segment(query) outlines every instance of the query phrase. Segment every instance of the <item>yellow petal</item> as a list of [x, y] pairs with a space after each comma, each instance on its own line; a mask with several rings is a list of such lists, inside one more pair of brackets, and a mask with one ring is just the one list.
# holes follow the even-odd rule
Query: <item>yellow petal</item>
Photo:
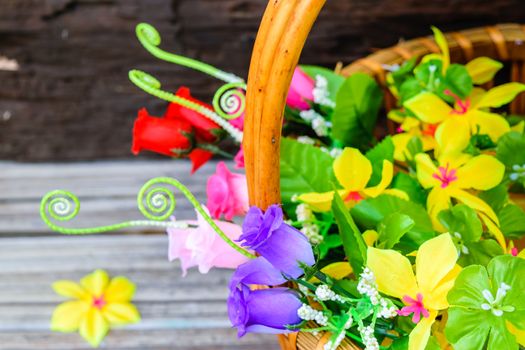
[[363, 189], [363, 193], [369, 197], [376, 197], [382, 193], [390, 184], [392, 180], [393, 176], [393, 164], [387, 160], [383, 160], [382, 176], [380, 183], [375, 186]]
[[506, 119], [497, 114], [493, 113], [486, 112], [479, 110], [471, 110], [465, 117], [469, 121], [472, 134], [487, 134], [495, 142], [504, 134], [510, 131], [510, 126]]
[[[353, 272], [351, 265], [347, 262], [336, 262], [323, 267], [320, 271], [326, 275], [338, 280], [348, 276]], [[318, 283], [321, 281], [315, 277], [309, 280], [312, 283]]]
[[511, 127], [511, 130], [514, 131], [521, 133], [523, 133], [525, 130], [525, 120], [524, 122], [523, 120]]
[[432, 54], [428, 54], [422, 57], [421, 62], [423, 64], [432, 60], [438, 60], [442, 61], [443, 60], [443, 56], [441, 54], [435, 53], [430, 53]]
[[[315, 193], [315, 192], [303, 194], [298, 197], [299, 200], [309, 205], [313, 211], [322, 212], [328, 211], [331, 209], [331, 205], [334, 193], [334, 190], [329, 192], [321, 193]], [[343, 198], [347, 196], [345, 195]]]
[[140, 315], [137, 309], [132, 303], [109, 303], [103, 308], [102, 313], [104, 317], [110, 325], [123, 325], [127, 324], [136, 323], [140, 321]]
[[341, 185], [348, 191], [360, 191], [364, 189], [372, 174], [372, 167], [370, 162], [358, 149], [346, 147], [343, 151], [341, 155], [334, 161], [333, 166], [334, 174]]
[[428, 318], [422, 318], [421, 320], [412, 331], [409, 336], [409, 343], [408, 350], [424, 350], [428, 342], [430, 335], [432, 325], [434, 322], [438, 312], [431, 311]]
[[61, 332], [73, 332], [78, 330], [82, 317], [86, 314], [90, 307], [89, 303], [85, 301], [67, 301], [57, 306], [53, 313], [51, 323], [51, 330]]
[[397, 197], [401, 199], [409, 201], [408, 200], [410, 199], [407, 193], [401, 190], [397, 189], [387, 189], [383, 191], [383, 194], [386, 194]]
[[496, 87], [489, 90], [481, 99], [476, 106], [477, 108], [490, 107], [500, 107], [506, 104], [511, 102], [517, 95], [525, 90], [525, 84], [515, 82], [511, 82]]
[[126, 302], [131, 300], [135, 292], [135, 284], [125, 277], [121, 276], [117, 276], [111, 280], [109, 285], [106, 290], [104, 294], [104, 298], [108, 303], [115, 302]]
[[520, 258], [525, 259], [525, 249], [521, 251], [517, 256]]
[[403, 122], [400, 126], [402, 130], [407, 131], [409, 131], [413, 129], [419, 129], [421, 122], [416, 118], [410, 117], [406, 117], [403, 121]]
[[55, 292], [60, 295], [69, 298], [86, 300], [90, 300], [92, 298], [87, 291], [83, 289], [80, 285], [71, 281], [65, 280], [61, 280], [53, 283], [52, 287]]
[[507, 251], [507, 246], [505, 238], [502, 232], [498, 226], [485, 214], [483, 213], [479, 213], [479, 215], [482, 220], [485, 224], [489, 233], [491, 233], [496, 239], [503, 249], [505, 251]]
[[376, 230], [366, 230], [362, 235], [363, 239], [367, 245], [368, 246], [373, 246], [376, 241], [377, 241], [379, 236]]
[[374, 274], [378, 286], [378, 290], [386, 294], [400, 299], [407, 295], [415, 299], [418, 291], [416, 280], [409, 260], [398, 252], [393, 250], [386, 250], [369, 247], [367, 251], [367, 265]]
[[450, 63], [450, 55], [449, 50], [448, 43], [445, 37], [441, 31], [436, 27], [432, 26], [431, 28], [433, 32], [434, 36], [434, 39], [436, 43], [439, 47], [441, 52], [443, 65], [443, 73], [445, 73]]
[[450, 203], [450, 195], [448, 189], [443, 189], [439, 186], [433, 188], [430, 192], [427, 198], [427, 209], [432, 221], [433, 226], [437, 231], [441, 232], [445, 232], [446, 230], [441, 223], [437, 218], [438, 215], [442, 210], [449, 209]]
[[394, 145], [394, 159], [398, 161], [404, 162], [406, 159], [406, 155], [410, 154], [407, 148], [408, 143], [413, 136], [413, 135], [406, 133], [398, 133], [400, 134], [392, 135], [391, 139]]
[[419, 248], [416, 259], [416, 276], [419, 288], [422, 292], [423, 296], [430, 296], [432, 292], [454, 267], [458, 258], [458, 253], [449, 233], [444, 233], [423, 243]]
[[90, 294], [97, 297], [102, 296], [109, 282], [109, 278], [107, 272], [99, 269], [81, 279], [81, 283], [82, 287], [87, 290]]
[[503, 67], [503, 64], [488, 57], [479, 57], [472, 60], [466, 64], [466, 68], [468, 72], [471, 77], [474, 84], [478, 85], [483, 84], [493, 79], [495, 74]]
[[439, 159], [439, 155], [444, 154], [453, 154], [462, 152], [469, 145], [471, 136], [468, 122], [463, 118], [455, 116], [448, 119], [438, 126], [436, 130], [435, 137], [437, 145], [436, 150], [436, 158]]
[[525, 346], [525, 330], [521, 330], [516, 328], [513, 324], [508, 321], [506, 321], [506, 324], [509, 331], [511, 333], [516, 337], [516, 340], [520, 345]]
[[417, 167], [417, 178], [421, 185], [425, 188], [429, 188], [441, 185], [440, 181], [433, 177], [433, 175], [438, 173], [438, 169], [434, 164], [428, 154], [421, 153], [416, 155], [415, 159]]
[[434, 124], [440, 123], [451, 115], [452, 109], [449, 105], [436, 95], [429, 92], [423, 92], [404, 102], [403, 106], [411, 111], [421, 120], [427, 123]]
[[462, 270], [459, 265], [455, 265], [451, 271], [439, 282], [436, 288], [427, 295], [425, 295], [426, 298], [425, 305], [432, 309], [437, 310], [442, 310], [447, 309], [449, 305], [447, 298], [448, 293], [452, 288], [454, 286], [455, 280], [461, 271]]
[[493, 221], [499, 226], [499, 221], [496, 215], [493, 210], [488, 204], [478, 197], [471, 194], [466, 191], [459, 189], [455, 188], [449, 190], [450, 195], [455, 198], [459, 201], [469, 206], [473, 209], [477, 211], [485, 214]]
[[102, 341], [109, 331], [109, 327], [108, 323], [101, 313], [101, 311], [95, 308], [90, 308], [83, 318], [80, 323], [79, 332], [82, 337], [93, 347], [98, 347]]
[[394, 110], [390, 110], [387, 115], [387, 118], [390, 119], [395, 122], [401, 124], [405, 119], [406, 118], [404, 113], [401, 113], [401, 111], [397, 109], [392, 109]]
[[505, 168], [503, 164], [493, 156], [485, 155], [480, 155], [470, 159], [456, 171], [457, 180], [453, 183], [455, 187], [466, 189], [471, 188], [479, 190], [488, 190], [498, 185], [503, 179]]

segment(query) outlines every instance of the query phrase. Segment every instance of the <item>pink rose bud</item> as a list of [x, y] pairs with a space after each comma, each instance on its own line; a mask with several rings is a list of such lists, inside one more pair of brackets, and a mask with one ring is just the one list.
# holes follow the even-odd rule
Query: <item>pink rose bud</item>
[[244, 158], [244, 154], [242, 146], [238, 152], [235, 156], [234, 158], [235, 166], [236, 169], [241, 169], [245, 168]]
[[299, 67], [296, 67], [293, 75], [291, 85], [289, 90], [286, 102], [288, 106], [295, 109], [304, 110], [308, 110], [310, 107], [307, 101], [314, 101], [313, 92], [315, 85], [314, 80], [300, 69]]
[[234, 216], [245, 214], [249, 208], [247, 184], [245, 174], [231, 173], [224, 162], [219, 162], [217, 165], [216, 173], [208, 178], [207, 189], [207, 206], [211, 213], [212, 217], [218, 219], [223, 215], [228, 220], [232, 220]]

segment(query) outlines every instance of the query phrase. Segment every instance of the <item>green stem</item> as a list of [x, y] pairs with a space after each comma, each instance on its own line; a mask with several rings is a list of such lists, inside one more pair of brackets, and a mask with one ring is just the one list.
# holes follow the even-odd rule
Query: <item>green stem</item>
[[209, 75], [223, 81], [230, 83], [243, 82], [243, 79], [233, 74], [221, 70], [209, 64], [183, 56], [167, 52], [158, 47], [162, 41], [159, 33], [152, 25], [145, 23], [141, 23], [136, 26], [136, 34], [143, 47], [154, 56], [162, 60], [193, 69]]
[[226, 120], [213, 111], [192, 101], [165, 91], [161, 90], [161, 84], [157, 79], [150, 75], [139, 70], [131, 70], [129, 73], [129, 79], [138, 87], [149, 94], [166, 101], [181, 105], [198, 113], [213, 121], [231, 135], [236, 142], [242, 143], [243, 133], [232, 125]]
[[224, 157], [228, 159], [233, 159], [234, 157], [233, 155], [220, 149], [220, 148], [212, 144], [205, 143], [203, 144], [197, 144], [197, 148], [212, 152], [212, 153], [223, 156]]
[[[166, 227], [188, 228], [187, 223], [169, 222], [161, 222], [171, 216], [175, 209], [176, 204], [175, 197], [172, 191], [165, 187], [153, 187], [159, 184], [166, 184], [177, 188], [188, 200], [193, 205], [196, 210], [217, 234], [230, 246], [235, 250], [248, 258], [255, 258], [257, 257], [239, 246], [228, 237], [218, 226], [203, 207], [186, 187], [176, 179], [167, 177], [159, 177], [150, 180], [142, 187], [137, 196], [137, 200], [138, 208], [144, 216], [152, 221], [139, 220], [122, 222], [118, 224], [79, 229], [62, 227], [53, 223], [50, 218], [61, 221], [68, 221], [76, 217], [80, 209], [80, 203], [77, 197], [71, 193], [66, 191], [58, 190], [47, 193], [42, 199], [40, 207], [40, 214], [43, 221], [53, 230], [63, 234], [68, 234], [77, 235], [107, 232], [133, 226], [151, 225], [155, 226]], [[48, 212], [51, 217], [48, 217]]]

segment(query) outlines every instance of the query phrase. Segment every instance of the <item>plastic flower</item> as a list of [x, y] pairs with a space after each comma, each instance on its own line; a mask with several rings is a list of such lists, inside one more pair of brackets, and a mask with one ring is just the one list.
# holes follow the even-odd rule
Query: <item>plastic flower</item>
[[438, 124], [449, 121], [449, 119], [461, 118], [468, 122], [472, 134], [486, 134], [490, 136], [493, 141], [497, 141], [501, 136], [511, 130], [508, 122], [500, 115], [487, 111], [487, 109], [500, 107], [512, 101], [520, 92], [525, 91], [525, 85], [518, 83], [507, 83], [494, 88], [486, 92], [479, 88], [473, 89], [472, 94], [464, 100], [462, 100], [447, 89], [445, 93], [450, 95], [456, 100], [455, 109], [450, 106], [438, 96], [430, 92], [423, 92], [406, 101], [403, 106], [411, 111], [421, 120], [426, 123], [433, 124]]
[[[187, 269], [198, 265], [200, 273], [205, 274], [213, 267], [234, 269], [249, 259], [234, 250], [224, 241], [220, 238], [206, 220], [197, 212], [197, 221], [189, 222], [189, 224], [197, 225], [197, 227], [184, 229], [168, 228], [167, 231], [169, 239], [169, 261], [180, 259], [184, 277], [187, 273]], [[242, 231], [240, 226], [232, 223], [220, 221], [215, 221], [218, 227], [233, 241], [239, 238]]]
[[507, 255], [503, 255], [493, 258], [488, 266], [472, 265], [465, 268], [458, 276], [453, 288], [448, 295], [450, 305], [448, 322], [445, 331], [448, 339], [455, 350], [510, 349], [518, 350], [518, 343], [525, 347], [525, 299], [523, 295], [525, 288], [525, 260]]
[[435, 142], [434, 135], [436, 131], [437, 125], [433, 124], [426, 124], [421, 122], [417, 119], [412, 117], [407, 117], [403, 119], [399, 129], [401, 132], [392, 136], [392, 140], [395, 148], [394, 154], [394, 158], [399, 161], [406, 161], [406, 155], [410, 153], [407, 148], [408, 142], [414, 137], [418, 137], [421, 141], [424, 152], [435, 148]]
[[271, 205], [264, 214], [258, 207], [251, 207], [246, 216], [243, 225], [243, 233], [239, 238], [243, 247], [247, 247], [254, 250], [260, 255], [270, 262], [276, 269], [293, 278], [297, 278], [304, 273], [299, 263], [303, 263], [312, 266], [315, 262], [311, 245], [306, 237], [298, 230], [284, 222], [282, 209], [277, 205]]
[[112, 326], [117, 326], [139, 322], [140, 316], [135, 306], [130, 303], [135, 291], [135, 285], [126, 278], [121, 276], [114, 277], [110, 280], [107, 273], [102, 270], [97, 270], [81, 279], [80, 284], [66, 280], [57, 281], [52, 285], [56, 293], [72, 300], [60, 304], [55, 310], [52, 317], [51, 326], [52, 331], [67, 332], [74, 332], [79, 331], [80, 335], [93, 347], [98, 347]]
[[298, 67], [296, 67], [292, 79], [290, 89], [289, 89], [286, 102], [289, 107], [300, 110], [307, 110], [311, 107], [308, 102], [313, 101], [314, 99], [313, 91], [315, 87], [315, 83], [313, 79], [305, 73]]
[[259, 257], [240, 266], [232, 277], [230, 284], [230, 293], [228, 299], [228, 315], [233, 326], [237, 328], [239, 338], [248, 332], [265, 333], [287, 333], [291, 331], [285, 326], [299, 324], [301, 320], [298, 315], [298, 311], [302, 304], [297, 295], [293, 290], [281, 287], [251, 291], [248, 285], [278, 285], [285, 282], [281, 272], [263, 257]]
[[[375, 186], [370, 187], [366, 187], [372, 176], [372, 164], [358, 149], [346, 147], [333, 163], [333, 170], [336, 178], [343, 187], [338, 193], [348, 206], [351, 206], [365, 198], [372, 197], [376, 197], [383, 193], [397, 196], [402, 198], [407, 199], [406, 194], [402, 191], [394, 189], [387, 189], [391, 182], [393, 177], [393, 164], [387, 160], [383, 160], [382, 177], [380, 183]], [[312, 209], [323, 212], [330, 210], [334, 191], [322, 193], [308, 193], [300, 195], [298, 199], [310, 205]]]
[[235, 168], [240, 169], [241, 169], [245, 168], [245, 164], [244, 153], [242, 146], [241, 146], [237, 154], [235, 155], [234, 160], [235, 164]]
[[449, 234], [447, 233], [427, 241], [421, 245], [417, 253], [415, 275], [409, 260], [395, 250], [385, 250], [369, 247], [367, 255], [367, 266], [374, 273], [379, 291], [387, 295], [403, 300], [406, 306], [400, 310], [399, 314], [404, 316], [413, 315], [412, 321], [417, 324], [410, 334], [409, 339], [409, 350], [424, 350], [430, 336], [431, 328], [440, 310], [444, 310], [448, 308], [447, 294], [454, 284], [455, 280], [461, 269], [456, 263], [458, 256], [457, 251]]
[[234, 216], [243, 215], [247, 212], [249, 206], [248, 201], [248, 192], [246, 178], [244, 174], [231, 173], [224, 162], [219, 162], [216, 169], [216, 173], [209, 177], [207, 184], [207, 206], [213, 217], [218, 219], [223, 215], [227, 220], [231, 220]]

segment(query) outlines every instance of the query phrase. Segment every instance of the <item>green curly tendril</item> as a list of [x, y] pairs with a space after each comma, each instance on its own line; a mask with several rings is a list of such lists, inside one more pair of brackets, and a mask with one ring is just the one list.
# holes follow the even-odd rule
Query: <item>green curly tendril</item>
[[240, 117], [244, 113], [246, 105], [246, 83], [228, 83], [221, 86], [214, 95], [213, 102], [213, 106], [217, 114], [226, 119], [234, 119]]
[[143, 226], [173, 227], [178, 228], [187, 228], [191, 226], [184, 222], [165, 222], [174, 212], [176, 205], [175, 196], [171, 190], [157, 185], [167, 185], [175, 187], [182, 193], [217, 234], [229, 245], [239, 253], [249, 258], [255, 258], [255, 256], [233, 242], [218, 226], [203, 207], [186, 187], [176, 179], [167, 177], [158, 177], [150, 180], [143, 185], [137, 196], [137, 202], [140, 212], [151, 221], [143, 220], [126, 221], [117, 224], [86, 228], [66, 228], [53, 223], [50, 218], [60, 221], [68, 221], [76, 217], [80, 210], [80, 202], [76, 196], [70, 192], [61, 190], [51, 191], [42, 198], [40, 206], [40, 214], [43, 221], [53, 230], [62, 234], [75, 235], [91, 234], [117, 230], [130, 227]]
[[231, 135], [238, 143], [242, 143], [243, 132], [232, 125], [226, 120], [213, 111], [194, 102], [161, 89], [161, 82], [149, 74], [139, 70], [134, 69], [129, 72], [129, 79], [138, 87], [149, 94], [166, 101], [179, 104], [198, 113], [203, 115], [216, 123]]
[[186, 57], [164, 51], [158, 47], [161, 42], [161, 38], [159, 32], [151, 25], [147, 23], [141, 23], [136, 26], [136, 34], [143, 47], [154, 56], [162, 60], [184, 66], [204, 73], [226, 82], [231, 83], [243, 82], [243, 79], [231, 73], [225, 72], [211, 65]]

